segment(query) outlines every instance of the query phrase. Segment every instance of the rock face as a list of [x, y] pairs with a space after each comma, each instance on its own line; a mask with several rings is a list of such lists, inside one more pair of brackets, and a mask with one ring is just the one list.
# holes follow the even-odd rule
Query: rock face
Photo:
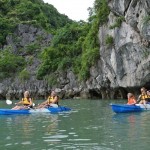
[[[150, 4], [149, 0], [109, 0], [110, 13], [108, 17], [108, 23], [100, 27], [99, 33], [100, 49], [100, 59], [95, 66], [90, 68], [90, 78], [84, 83], [77, 83], [73, 85], [77, 85], [77, 90], [81, 97], [88, 98], [92, 97], [103, 98], [126, 98], [127, 92], [132, 92], [136, 95], [138, 95], [140, 91], [140, 87], [145, 86], [150, 90]], [[113, 43], [106, 44], [106, 40], [108, 36], [113, 39]], [[117, 23], [118, 18], [122, 18], [120, 17], [124, 18], [120, 25], [113, 26]], [[71, 82], [66, 86], [74, 91], [71, 85], [71, 83], [77, 80], [73, 79], [74, 80], [68, 80]]]
[[3, 80], [0, 84], [0, 99], [6, 99], [4, 98], [13, 99], [18, 99], [23, 96], [22, 95], [25, 90], [29, 90], [33, 97], [39, 96], [37, 97], [42, 98], [42, 99], [46, 97], [46, 92], [50, 90], [45, 80], [38, 80], [36, 79], [36, 75], [37, 69], [40, 63], [38, 56], [39, 52], [41, 52], [45, 47], [50, 46], [51, 38], [52, 40], [52, 36], [51, 34], [47, 34], [44, 30], [40, 29], [41, 28], [34, 27], [31, 25], [26, 25], [20, 24], [16, 29], [13, 35], [11, 35], [7, 36], [6, 41], [7, 39], [7, 45], [4, 46], [4, 48], [11, 47], [11, 48], [16, 55], [20, 55], [24, 56], [27, 62], [31, 62], [27, 65], [26, 70], [30, 73], [30, 77], [28, 80], [24, 81], [21, 80], [17, 77], [15, 77]]
[[[70, 80], [67, 76], [63, 79], [67, 78], [70, 82], [67, 84], [67, 88], [72, 90], [74, 92], [75, 90], [71, 87], [73, 82], [76, 88], [76, 93], [80, 93], [79, 96], [86, 98], [101, 98], [105, 99], [114, 98], [127, 98], [126, 96], [128, 92], [132, 92], [136, 95], [138, 95], [140, 91], [140, 87], [144, 86], [150, 90], [150, 17], [149, 19], [150, 13], [150, 2], [147, 0], [112, 0], [109, 1], [110, 13], [108, 17], [108, 23], [100, 27], [99, 33], [100, 49], [100, 59], [95, 66], [90, 68], [90, 78], [84, 83], [75, 83], [76, 80], [74, 78]], [[113, 39], [113, 43], [106, 44], [106, 40], [108, 36]], [[123, 19], [120, 25], [113, 26], [117, 23], [117, 19], [122, 17]], [[66, 74], [70, 74], [69, 72]]]
[[[140, 87], [144, 86], [150, 90], [150, 0], [109, 0], [110, 13], [108, 17], [108, 23], [100, 27], [99, 31], [100, 51], [100, 58], [96, 64], [90, 68], [90, 78], [85, 82], [79, 82], [76, 77], [71, 70], [61, 73], [57, 73], [57, 82], [60, 83], [56, 86], [49, 85], [47, 80], [40, 81], [36, 79], [35, 75], [36, 69], [40, 62], [35, 57], [32, 65], [28, 67], [32, 75], [29, 81], [21, 83], [16, 79], [10, 79], [3, 81], [0, 85], [0, 98], [4, 99], [6, 95], [15, 98], [19, 98], [25, 89], [30, 90], [33, 96], [37, 97], [41, 96], [43, 99], [51, 89], [55, 89], [59, 93], [60, 97], [65, 98], [97, 98], [101, 99], [118, 98], [126, 98], [127, 92], [132, 92], [138, 96]], [[18, 49], [21, 47], [25, 47], [25, 45], [36, 42], [38, 38], [42, 40], [40, 46], [49, 46], [52, 36], [47, 34], [41, 30], [33, 27], [29, 26], [20, 25], [17, 32], [15, 33], [20, 39], [18, 45], [14, 44], [12, 36], [7, 37], [7, 43], [13, 47], [15, 52], [18, 53]], [[116, 25], [118, 18], [122, 18], [120, 17], [124, 18], [120, 25]], [[114, 41], [106, 44], [106, 42], [109, 35]], [[25, 55], [25, 52], [21, 54]]]
[[[150, 88], [150, 31], [150, 19], [146, 20], [150, 14], [150, 2], [147, 0], [141, 1], [133, 0], [127, 1], [115, 0], [111, 1], [109, 5], [112, 11], [109, 16], [109, 20], [107, 25], [100, 27], [100, 32], [99, 37], [101, 46], [100, 51], [103, 69], [102, 68], [103, 73], [103, 77], [108, 79], [110, 83], [110, 88], [116, 88], [120, 87], [124, 88], [128, 92], [132, 88], [137, 88], [143, 86]], [[125, 18], [120, 27], [116, 27], [110, 30], [110, 26], [112, 26], [120, 16], [124, 16]], [[104, 42], [109, 34], [113, 39], [114, 43], [110, 47]], [[119, 3], [122, 7], [117, 7]]]
[[[28, 52], [27, 51], [31, 46], [35, 46], [36, 50], [42, 50], [40, 49], [46, 47], [50, 45], [50, 42], [52, 38], [52, 35], [50, 34], [48, 34], [43, 30], [39, 28], [34, 27], [31, 25], [29, 25], [19, 24], [15, 31], [13, 35], [10, 35], [6, 37], [7, 45], [3, 47], [11, 46], [13, 48], [13, 52], [17, 54], [23, 55], [27, 55]], [[35, 54], [35, 51], [34, 52]]]

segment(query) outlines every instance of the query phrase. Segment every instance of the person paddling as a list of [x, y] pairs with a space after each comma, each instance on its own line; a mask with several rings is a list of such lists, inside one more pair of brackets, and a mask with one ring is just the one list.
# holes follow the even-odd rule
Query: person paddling
[[147, 91], [147, 96], [146, 100], [149, 105], [150, 103], [150, 90]]
[[58, 107], [59, 98], [56, 93], [55, 91], [52, 91], [50, 95], [51, 96], [48, 96], [47, 100], [40, 104], [37, 108], [43, 108], [51, 107], [55, 106], [53, 107]]
[[128, 99], [128, 103], [126, 104], [131, 105], [136, 104], [136, 100], [134, 95], [132, 93], [128, 93], [127, 95]]
[[[12, 108], [13, 110], [28, 109], [28, 108], [32, 108], [33, 107], [32, 105], [33, 105], [32, 98], [30, 98], [30, 94], [29, 94], [29, 91], [26, 91], [24, 92], [24, 98], [23, 97], [21, 101], [18, 102], [17, 105], [14, 108]], [[21, 104], [21, 105], [20, 104]], [[19, 106], [20, 105], [20, 106]]]
[[141, 94], [138, 98], [139, 105], [140, 104], [144, 104], [144, 106], [147, 102], [146, 99], [148, 98], [147, 91], [145, 87], [142, 87], [141, 90]]

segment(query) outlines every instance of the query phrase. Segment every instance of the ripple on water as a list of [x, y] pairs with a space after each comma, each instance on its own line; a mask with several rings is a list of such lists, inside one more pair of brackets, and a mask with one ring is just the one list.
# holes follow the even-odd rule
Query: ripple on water
[[62, 140], [58, 139], [46, 139], [43, 141], [48, 142], [60, 142]]
[[[54, 115], [49, 114], [23, 115], [1, 116], [0, 119], [0, 131], [1, 135], [0, 146], [0, 150], [11, 149], [16, 149], [20, 148], [23, 150], [29, 149], [38, 150], [72, 150], [70, 149], [79, 150], [110, 150], [137, 149], [137, 150], [141, 149], [148, 150], [149, 146], [150, 128], [149, 127], [150, 121], [149, 117], [150, 113], [146, 113], [120, 114], [116, 115], [110, 110], [109, 106], [106, 106], [107, 101], [90, 101], [71, 101], [70, 106], [72, 109], [71, 113], [54, 114]], [[67, 107], [68, 105], [68, 101], [64, 101], [67, 103]]]
[[74, 132], [69, 132], [68, 134], [73, 135], [77, 134]]
[[68, 139], [68, 141], [90, 141], [92, 139]]
[[10, 140], [11, 138], [11, 136], [7, 136], [6, 139], [6, 140]]
[[55, 138], [53, 139], [59, 138], [57, 139], [66, 138], [69, 136], [67, 135], [55, 135], [53, 136], [41, 137], [45, 139], [46, 138], [50, 139]]
[[30, 145], [31, 143], [31, 141], [26, 141], [21, 143], [23, 145]]
[[12, 144], [13, 143], [9, 143], [5, 144], [5, 146], [11, 146]]
[[59, 132], [66, 132], [66, 130], [59, 130]]
[[97, 143], [75, 143], [77, 144], [73, 143], [75, 144], [71, 143], [62, 143], [64, 144], [54, 147], [56, 148], [69, 149], [82, 150], [80, 149], [85, 150], [93, 150], [91, 149], [96, 150], [112, 150], [114, 149], [104, 146], [102, 146]]

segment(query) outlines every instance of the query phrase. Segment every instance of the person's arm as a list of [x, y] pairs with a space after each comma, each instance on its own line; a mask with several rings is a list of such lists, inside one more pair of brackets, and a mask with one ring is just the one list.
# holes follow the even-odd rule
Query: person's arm
[[138, 103], [137, 102], [135, 98], [133, 100], [134, 104]]
[[22, 104], [22, 98], [19, 102], [15, 103], [16, 105], [21, 104]]
[[45, 101], [40, 104], [41, 105], [46, 105], [48, 102], [48, 100]]
[[139, 95], [139, 96], [136, 103], [139, 103], [141, 100], [141, 95]]

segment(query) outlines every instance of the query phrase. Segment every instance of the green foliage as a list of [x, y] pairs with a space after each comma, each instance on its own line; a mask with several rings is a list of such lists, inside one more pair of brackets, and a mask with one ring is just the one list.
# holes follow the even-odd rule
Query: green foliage
[[97, 61], [100, 56], [99, 52], [99, 48], [94, 48], [92, 49], [87, 49], [87, 52], [82, 54], [81, 66], [81, 70], [79, 72], [79, 78], [80, 80], [84, 80], [88, 78], [90, 74], [89, 73], [89, 68], [93, 65], [94, 65], [96, 61]]
[[81, 59], [81, 69], [79, 73], [79, 79], [84, 80], [88, 78], [89, 76], [89, 68], [96, 63], [96, 62], [100, 56], [99, 52], [99, 48], [100, 46], [98, 40], [98, 36], [99, 26], [101, 26], [105, 23], [106, 23], [108, 18], [109, 12], [108, 4], [107, 4], [106, 0], [96, 0], [94, 6], [95, 15], [91, 21], [91, 28], [88, 33], [83, 44], [83, 51]]
[[105, 39], [105, 41], [106, 45], [111, 46], [114, 42], [114, 40], [112, 36], [111, 35], [107, 35]]
[[30, 79], [30, 74], [28, 70], [27, 69], [23, 69], [19, 74], [19, 78], [21, 81], [25, 81]]
[[12, 32], [15, 28], [16, 24], [13, 24], [10, 19], [4, 18], [0, 18], [0, 47], [5, 44], [5, 40], [7, 35], [11, 33], [12, 33]]
[[32, 65], [33, 63], [34, 58], [31, 54], [30, 58], [29, 56], [27, 60], [26, 59], [27, 65]]
[[26, 54], [31, 55], [35, 53], [39, 48], [39, 44], [35, 43], [32, 43], [26, 46]]
[[41, 79], [46, 75], [56, 71], [63, 70], [70, 68], [78, 75], [79, 79], [84, 80], [88, 78], [89, 76], [89, 68], [96, 63], [99, 57], [100, 57], [99, 50], [99, 43], [98, 36], [99, 26], [100, 26], [107, 22], [108, 17], [109, 13], [109, 9], [106, 0], [97, 0], [95, 1], [94, 10], [90, 9], [91, 11], [90, 21], [89, 23], [81, 22], [70, 24], [72, 25], [67, 25], [63, 28], [58, 31], [54, 37], [51, 44], [52, 44], [51, 47], [45, 49], [41, 56], [42, 60], [42, 63], [37, 73], [37, 79]]
[[117, 27], [119, 28], [121, 25], [124, 20], [125, 22], [125, 20], [124, 16], [121, 16], [117, 18], [114, 24], [109, 27], [111, 29], [113, 29]]
[[49, 86], [53, 86], [58, 84], [57, 78], [55, 74], [53, 73], [49, 74], [51, 75], [46, 75], [45, 78], [45, 80], [47, 80]]
[[73, 22], [65, 15], [60, 14], [52, 5], [43, 3], [43, 0], [1, 0], [0, 3], [1, 10], [0, 13], [0, 41], [1, 45], [0, 46], [5, 44], [5, 41], [6, 37], [8, 34], [13, 32], [15, 27], [19, 24], [31, 24], [42, 28], [48, 31], [48, 32], [55, 33], [55, 30], [60, 29], [58, 28], [62, 27], [68, 23], [69, 23]]
[[[52, 74], [56, 71], [61, 71], [70, 68], [76, 73], [81, 80], [86, 80], [89, 76], [89, 68], [96, 63], [99, 57], [99, 44], [98, 35], [99, 27], [106, 23], [108, 18], [109, 13], [109, 9], [106, 0], [95, 0], [94, 8], [89, 9], [90, 13], [89, 24], [82, 21], [76, 23], [69, 20], [67, 16], [59, 14], [57, 10], [53, 6], [49, 4], [45, 4], [42, 0], [2, 0], [0, 3], [1, 8], [0, 17], [0, 42], [3, 46], [5, 43], [5, 39], [7, 35], [12, 33], [17, 25], [21, 23], [24, 24], [32, 24], [39, 27], [43, 28], [47, 31], [55, 34], [50, 47], [46, 48], [42, 53], [40, 57], [42, 62], [38, 70], [37, 74], [37, 78], [42, 79], [45, 75], [50, 84], [54, 81], [54, 78], [49, 76], [49, 74]], [[17, 72], [21, 70], [19, 77], [24, 80], [28, 79], [29, 74], [26, 70], [22, 70], [24, 67], [25, 61], [26, 60], [22, 59], [22, 65], [17, 61], [20, 57], [14, 56], [14, 55], [9, 52], [9, 55], [12, 55], [11, 65], [15, 65], [14, 71]], [[38, 43], [34, 43], [26, 46], [26, 53], [31, 55], [35, 53], [35, 50], [38, 50]], [[40, 42], [42, 37], [39, 37], [36, 39]], [[2, 68], [1, 68], [4, 73], [3, 66]], [[16, 58], [12, 60], [12, 58]], [[11, 64], [7, 66], [6, 68]], [[8, 73], [11, 69], [8, 72], [7, 68]]]
[[21, 56], [17, 56], [10, 52], [12, 51], [9, 50], [3, 50], [5, 51], [1, 51], [0, 54], [0, 77], [1, 79], [9, 77], [14, 76], [14, 74], [22, 69], [25, 65], [25, 61]]
[[41, 35], [38, 35], [36, 38], [37, 41], [40, 42], [45, 38]]
[[145, 16], [143, 20], [143, 24], [145, 24], [149, 23], [150, 19], [150, 15], [146, 15], [148, 16]]
[[101, 26], [102, 25], [108, 21], [108, 16], [110, 12], [110, 9], [109, 9], [107, 0], [96, 0], [95, 3], [95, 10], [96, 16], [97, 24]]
[[147, 59], [149, 57], [150, 53], [149, 49], [145, 49], [147, 48], [143, 49], [143, 59]]
[[87, 34], [88, 30], [89, 27], [87, 23], [80, 22], [78, 23], [74, 23], [70, 25], [66, 25], [64, 28], [60, 29], [54, 37], [51, 44], [51, 47], [45, 49], [41, 54], [42, 62], [41, 66], [40, 66], [37, 74], [37, 78], [40, 79], [44, 76], [57, 70], [63, 70], [74, 66], [76, 59], [82, 52], [82, 43], [84, 40], [85, 35]]

